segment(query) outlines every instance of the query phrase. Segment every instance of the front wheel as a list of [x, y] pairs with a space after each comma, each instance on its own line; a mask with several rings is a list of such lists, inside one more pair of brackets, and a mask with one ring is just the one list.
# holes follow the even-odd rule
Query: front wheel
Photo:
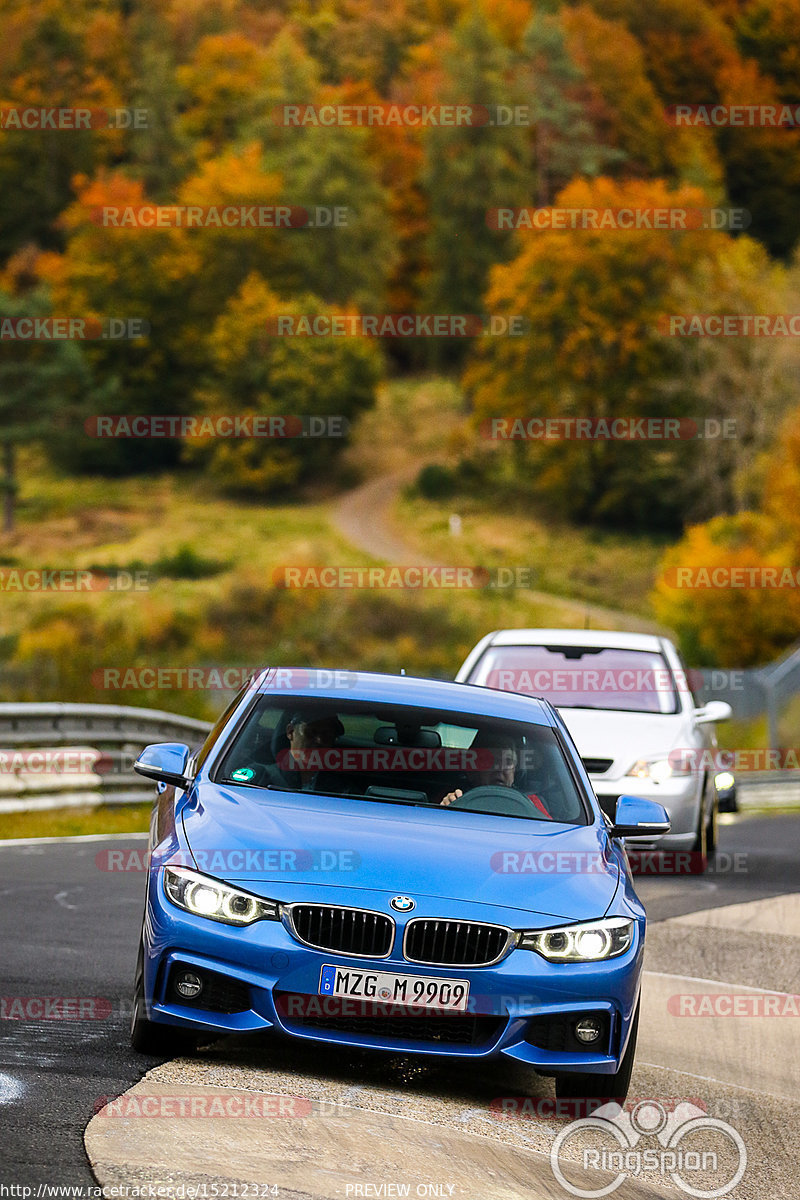
[[640, 1004], [637, 1003], [627, 1047], [617, 1072], [611, 1075], [585, 1072], [573, 1072], [560, 1074], [555, 1077], [556, 1099], [598, 1098], [623, 1104], [627, 1096], [634, 1063], [638, 1030]]
[[718, 801], [715, 793], [712, 797], [712, 805], [706, 832], [707, 850], [708, 854], [713, 856], [717, 849], [718, 825], [717, 817], [718, 815]]
[[716, 850], [717, 836], [717, 802], [716, 795], [712, 796], [711, 808], [708, 818], [705, 817], [705, 803], [706, 795], [705, 788], [701, 799], [697, 830], [692, 852], [699, 859], [700, 869], [698, 873], [704, 873], [707, 867], [709, 856], [713, 856]]

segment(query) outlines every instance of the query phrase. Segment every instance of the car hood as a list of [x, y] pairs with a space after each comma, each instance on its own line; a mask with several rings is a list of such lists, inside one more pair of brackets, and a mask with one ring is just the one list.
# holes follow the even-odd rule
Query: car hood
[[608, 839], [599, 826], [572, 826], [468, 813], [214, 785], [202, 784], [183, 811], [183, 828], [192, 860], [186, 864], [230, 882], [249, 883], [255, 892], [286, 902], [297, 898], [298, 885], [314, 885], [314, 900], [336, 903], [335, 888], [357, 892], [404, 893], [540, 913], [571, 921], [605, 915], [619, 883], [619, 868], [608, 852]]
[[616, 712], [605, 710], [584, 710], [564, 707], [558, 709], [583, 759], [613, 759], [613, 766], [607, 771], [610, 777], [623, 776], [639, 758], [666, 757], [675, 748], [687, 748], [699, 744], [683, 713], [664, 715], [648, 713]]

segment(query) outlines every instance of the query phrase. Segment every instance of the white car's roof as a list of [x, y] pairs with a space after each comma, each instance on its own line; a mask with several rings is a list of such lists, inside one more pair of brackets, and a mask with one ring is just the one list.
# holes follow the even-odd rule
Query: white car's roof
[[552, 629], [535, 628], [531, 629], [509, 629], [499, 630], [490, 635], [492, 646], [557, 645], [569, 645], [659, 652], [661, 648], [661, 640], [655, 635], [607, 630], [567, 629]]

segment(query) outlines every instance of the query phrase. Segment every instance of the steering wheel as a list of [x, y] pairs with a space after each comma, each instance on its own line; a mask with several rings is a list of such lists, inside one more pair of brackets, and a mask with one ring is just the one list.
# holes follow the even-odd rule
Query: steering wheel
[[530, 818], [533, 814], [533, 807], [529, 799], [515, 788], [501, 785], [482, 785], [472, 789], [450, 803], [447, 807], [461, 809], [468, 811], [477, 811]]

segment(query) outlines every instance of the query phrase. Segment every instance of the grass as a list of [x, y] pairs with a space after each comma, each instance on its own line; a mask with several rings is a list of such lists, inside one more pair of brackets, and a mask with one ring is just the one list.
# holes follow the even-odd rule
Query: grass
[[23, 838], [36, 838], [85, 835], [90, 834], [139, 832], [148, 830], [151, 808], [150, 803], [120, 806], [79, 807], [38, 811], [0, 814], [0, 840]]
[[465, 412], [463, 392], [453, 380], [435, 376], [423, 376], [410, 379], [396, 380], [379, 390], [374, 408], [362, 416], [353, 432], [352, 442], [345, 455], [345, 462], [363, 478], [413, 468], [429, 458], [439, 459], [454, 450], [458, 443]]
[[[216, 495], [201, 474], [186, 471], [112, 480], [58, 475], [39, 453], [20, 455], [21, 490], [16, 533], [0, 538], [0, 562], [22, 568], [91, 568], [93, 564], [146, 565], [152, 573], [145, 588], [76, 593], [2, 590], [3, 626], [0, 632], [0, 700], [56, 700], [145, 705], [209, 719], [217, 715], [232, 692], [170, 686], [116, 690], [103, 685], [105, 668], [238, 667], [242, 673], [261, 665], [343, 667], [452, 677], [471, 646], [490, 629], [507, 626], [640, 626], [659, 548], [654, 541], [551, 525], [525, 511], [500, 510], [490, 497], [459, 501], [464, 533], [456, 541], [449, 532], [448, 519], [455, 505], [402, 494], [394, 516], [413, 556], [455, 565], [532, 567], [531, 586], [515, 589], [383, 589], [295, 590], [278, 586], [282, 565], [372, 565], [374, 560], [347, 541], [331, 523], [331, 499], [322, 489], [290, 503], [243, 502]], [[361, 419], [348, 449], [345, 473], [354, 478], [396, 471], [411, 479], [425, 461], [456, 461], [463, 448], [464, 399], [456, 384], [429, 377], [394, 382], [380, 390], [375, 409]], [[597, 615], [591, 604], [620, 610]]]
[[[543, 520], [522, 509], [497, 511], [491, 502], [468, 497], [439, 501], [423, 499], [407, 488], [398, 500], [394, 517], [407, 538], [438, 560], [478, 563], [487, 567], [528, 566], [537, 590], [651, 619], [648, 596], [655, 579], [657, 565], [666, 544], [655, 539], [587, 530], [563, 523]], [[461, 534], [456, 538], [450, 533], [449, 518], [454, 513], [461, 517]], [[624, 616], [619, 617], [618, 628], [625, 628]]]
[[[613, 626], [624, 629], [630, 625], [624, 614], [652, 620], [648, 599], [660, 558], [669, 539], [584, 529], [550, 517], [539, 517], [523, 502], [499, 505], [493, 496], [431, 500], [420, 497], [411, 486], [400, 495], [394, 513], [395, 526], [420, 553], [443, 563], [466, 563], [490, 567], [521, 566], [532, 568], [533, 588], [553, 595], [553, 609], [561, 614], [557, 623], [573, 626], [584, 622], [585, 612], [560, 609], [555, 598], [562, 597], [621, 611]], [[393, 472], [415, 475], [426, 461], [455, 467], [469, 442], [465, 429], [466, 403], [460, 388], [451, 381], [434, 377], [394, 382], [382, 390], [375, 408], [358, 425], [350, 454], [369, 474]], [[462, 518], [462, 533], [457, 539], [450, 533], [449, 518], [454, 512]]]

